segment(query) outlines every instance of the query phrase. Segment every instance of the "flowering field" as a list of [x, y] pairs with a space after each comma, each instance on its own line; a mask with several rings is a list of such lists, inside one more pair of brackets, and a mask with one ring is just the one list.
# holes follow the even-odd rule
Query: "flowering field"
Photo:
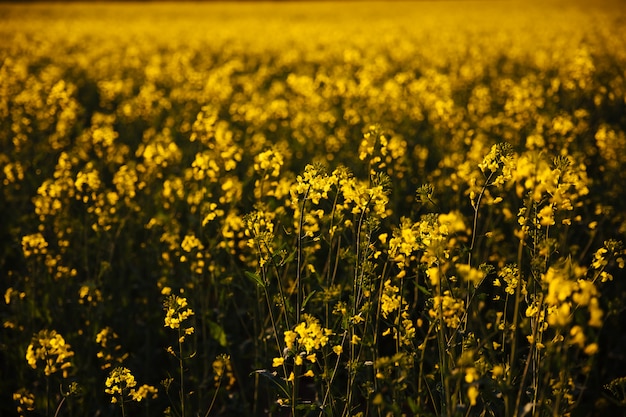
[[455, 2], [52, 4], [0, 5], [0, 293], [0, 415], [43, 416], [559, 416], [622, 415], [626, 409], [626, 251], [622, 243], [626, 229], [626, 50], [625, 13], [618, 3], [591, 7], [557, 3], [539, 8], [525, 2]]

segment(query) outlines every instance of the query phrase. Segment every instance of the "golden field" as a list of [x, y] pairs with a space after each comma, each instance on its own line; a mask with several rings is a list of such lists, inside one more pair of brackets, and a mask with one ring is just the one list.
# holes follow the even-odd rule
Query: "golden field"
[[623, 414], [626, 406], [626, 366], [624, 330], [626, 205], [624, 199], [626, 148], [626, 15], [618, 1], [594, 4], [557, 2], [380, 2], [104, 3], [0, 4], [0, 291], [0, 415], [93, 416], [134, 415], [211, 416], [593, 416]]

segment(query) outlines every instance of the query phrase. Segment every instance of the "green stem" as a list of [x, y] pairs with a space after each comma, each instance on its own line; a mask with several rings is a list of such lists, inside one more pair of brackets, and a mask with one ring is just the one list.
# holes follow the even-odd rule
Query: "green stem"
[[204, 417], [208, 417], [213, 407], [215, 402], [223, 379], [223, 374], [219, 379], [215, 391], [208, 409]]
[[486, 190], [489, 185], [490, 180], [494, 174], [493, 171], [486, 180], [482, 187], [475, 204], [472, 204], [474, 211], [473, 223], [472, 230], [472, 237], [470, 247], [468, 253], [468, 260], [467, 262], [470, 267], [471, 265], [472, 252], [475, 246], [476, 237], [477, 231], [477, 227], [479, 207], [483, 196]]
[[46, 376], [46, 416], [49, 416], [50, 414], [50, 376]]
[[302, 292], [301, 283], [302, 254], [302, 242], [303, 236], [302, 231], [304, 223], [304, 216], [306, 201], [308, 197], [310, 186], [309, 187], [304, 194], [302, 204], [300, 210], [300, 216], [298, 228], [297, 243], [297, 257], [295, 291], [296, 289], [296, 323], [300, 323], [300, 318], [301, 290]]
[[[507, 387], [511, 387], [512, 379], [514, 373], [517, 347], [517, 341], [515, 335], [517, 333], [517, 329], [521, 299], [522, 279], [522, 268], [521, 264], [523, 256], [523, 252], [525, 237], [524, 231], [522, 226], [520, 241], [518, 247], [518, 281], [515, 293], [515, 301], [511, 327], [513, 334], [511, 346], [511, 351], [509, 363], [509, 372], [507, 375]], [[518, 409], [513, 410], [513, 415], [517, 417]], [[508, 409], [507, 414], [511, 411]]]
[[294, 378], [292, 384], [292, 397], [290, 405], [291, 405], [291, 416], [296, 417], [298, 399], [299, 381], [299, 365], [294, 364], [293, 370]]
[[[428, 382], [424, 373], [424, 364], [426, 348], [426, 345], [430, 337], [430, 335], [435, 326], [431, 323], [425, 336], [421, 350], [421, 356], [419, 362], [418, 387], [417, 392], [420, 393], [422, 392], [422, 386], [423, 382], [426, 382], [426, 387], [430, 395], [431, 400], [434, 405], [436, 402], [434, 399], [430, 390]], [[421, 410], [423, 406], [422, 403], [422, 397], [420, 394], [417, 399], [418, 403], [418, 410]]]
[[349, 371], [346, 402], [343, 415], [349, 414], [353, 395], [353, 387], [356, 376], [356, 362], [357, 364], [356, 346], [352, 342], [354, 334], [354, 325], [350, 319], [356, 315], [361, 296], [361, 285], [359, 285], [360, 277], [359, 269], [361, 258], [360, 254], [361, 236], [360, 236], [365, 215], [365, 208], [361, 212], [355, 235], [356, 240], [355, 244], [356, 256], [353, 281], [353, 304], [350, 318], [348, 320], [348, 325], [350, 329], [350, 356], [348, 362], [348, 373]]
[[444, 335], [445, 325], [443, 311], [443, 301], [441, 289], [441, 271], [439, 271], [439, 281], [436, 286], [436, 295], [440, 297], [439, 305], [437, 311], [439, 328], [437, 332], [437, 336], [439, 352], [439, 357], [441, 369], [440, 370], [440, 376], [442, 387], [444, 392], [441, 404], [442, 416], [446, 417], [450, 416], [449, 412], [451, 408], [450, 403], [451, 396], [450, 393], [448, 363], [446, 350], [445, 333]]
[[[328, 399], [334, 378], [336, 375], [337, 371], [340, 361], [341, 355], [337, 355], [337, 359], [333, 368], [333, 372], [329, 381], [324, 398], [320, 407], [320, 412], [319, 417], [322, 417]], [[341, 346], [345, 344], [346, 337], [347, 335], [347, 331], [344, 331], [342, 339]]]
[[57, 417], [67, 397], [65, 396], [63, 396], [63, 397], [59, 403], [55, 412], [54, 417]]
[[179, 326], [179, 337], [178, 341], [179, 345], [179, 362], [180, 384], [180, 390], [181, 412], [181, 417], [185, 417], [185, 401], [184, 378], [183, 354], [182, 343], [182, 332]]
[[[272, 308], [270, 296], [266, 286], [263, 286], [263, 289], [268, 309], [270, 319], [272, 326], [273, 332], [275, 339], [277, 348], [280, 356], [283, 356], [284, 354], [280, 341], [278, 334], [279, 334], [278, 329], [274, 315], [272, 311]], [[282, 367], [283, 369], [283, 374], [287, 377], [287, 369], [285, 364], [283, 363]], [[265, 283], [265, 277], [263, 277]]]
[[[536, 320], [533, 326], [532, 336], [533, 338], [533, 342], [530, 347], [530, 351], [528, 355], [523, 373], [521, 379], [519, 383], [519, 387], [517, 396], [515, 404], [515, 410], [519, 410], [521, 402], [521, 398], [524, 391], [525, 380], [527, 376], [531, 362], [539, 359], [535, 356], [538, 352], [537, 346], [538, 340], [538, 333], [540, 322], [541, 312], [543, 308], [543, 295], [544, 294], [540, 293], [539, 309], [538, 311]], [[537, 392], [537, 384], [533, 382], [534, 388], [534, 397], [536, 402]], [[535, 376], [532, 377], [535, 382]], [[533, 407], [534, 410], [534, 404]]]
[[[277, 279], [277, 284], [282, 305], [281, 309], [284, 315], [285, 323], [287, 328], [290, 329], [291, 327], [289, 320], [287, 309], [287, 303], [282, 286], [282, 280], [275, 260], [271, 253], [270, 247], [267, 242], [263, 241], [268, 258], [269, 259]], [[267, 283], [267, 274], [265, 270], [265, 267], [261, 267], [262, 278], [264, 283]], [[261, 265], [262, 256], [262, 252], [260, 244], [258, 244], [259, 258], [259, 262]]]

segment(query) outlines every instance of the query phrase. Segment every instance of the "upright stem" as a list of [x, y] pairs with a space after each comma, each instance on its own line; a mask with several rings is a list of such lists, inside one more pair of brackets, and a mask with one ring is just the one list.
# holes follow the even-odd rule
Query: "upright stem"
[[[334, 234], [333, 230], [337, 203], [339, 196], [339, 191], [335, 195], [330, 215], [329, 234], [329, 247], [326, 265], [326, 287], [330, 289], [332, 287], [337, 270], [339, 262], [341, 243], [341, 239], [337, 238], [337, 247], [335, 254], [336, 259], [333, 266], [333, 244]], [[325, 309], [325, 327], [329, 328], [330, 312], [330, 305], [329, 301], [324, 301]]]
[[474, 211], [473, 223], [472, 230], [472, 237], [471, 242], [468, 253], [468, 265], [471, 266], [471, 262], [472, 254], [475, 244], [477, 231], [477, 227], [479, 207], [483, 196], [489, 184], [490, 179], [493, 177], [494, 173], [492, 172], [486, 180], [482, 187], [475, 204], [472, 203]]
[[[538, 340], [538, 336], [537, 338], [540, 322], [541, 312], [543, 308], [543, 295], [541, 292], [539, 302], [539, 309], [532, 330], [533, 342], [530, 347], [530, 351], [528, 355], [523, 373], [519, 383], [519, 387], [515, 405], [515, 410], [518, 410], [521, 403], [521, 399], [524, 389], [525, 380], [529, 370], [530, 364], [536, 360], [536, 356], [538, 352], [537, 346]], [[534, 392], [533, 411], [537, 396], [537, 389], [536, 376], [533, 374], [533, 386]]]
[[119, 400], [121, 408], [122, 414], [123, 417], [125, 417], [125, 413], [124, 400], [123, 393], [124, 392], [120, 393], [120, 400]]
[[299, 377], [299, 366], [294, 363], [293, 370], [294, 378], [292, 382], [292, 390], [291, 411], [291, 416], [296, 417], [297, 406], [298, 402], [298, 397], [299, 383], [298, 385]]
[[179, 345], [179, 361], [180, 383], [180, 389], [181, 411], [181, 417], [185, 417], [185, 401], [184, 378], [183, 356], [182, 343], [182, 333], [179, 327], [179, 337], [178, 341]]
[[[333, 367], [333, 372], [329, 381], [324, 398], [320, 407], [320, 412], [319, 417], [320, 417], [324, 414], [324, 410], [329, 397], [333, 381], [336, 375], [337, 371], [340, 361], [340, 356], [338, 353], [337, 357], [334, 368]], [[348, 331], [344, 331], [342, 339], [340, 346], [343, 346], [345, 343], [347, 332]]]
[[63, 404], [66, 400], [67, 396], [66, 398], [65, 394], [59, 403], [55, 412], [54, 417], [57, 417], [61, 409]]
[[300, 319], [301, 291], [301, 279], [302, 257], [302, 242], [303, 236], [302, 232], [304, 221], [304, 214], [306, 202], [310, 188], [310, 186], [305, 193], [303, 199], [300, 211], [300, 216], [298, 228], [297, 241], [297, 254], [296, 277], [296, 323], [299, 323]]
[[[283, 348], [282, 350], [280, 340], [278, 334], [279, 334], [277, 325], [272, 310], [271, 300], [268, 292], [265, 286], [263, 288], [268, 309], [270, 319], [279, 355], [284, 355]], [[283, 374], [287, 377], [287, 368], [284, 362], [282, 366], [283, 370]], [[255, 379], [255, 384], [259, 383]], [[288, 394], [285, 390], [285, 394], [288, 395]], [[256, 407], [256, 403], [254, 406]], [[265, 277], [264, 280], [265, 283]]]
[[50, 414], [50, 376], [46, 376], [46, 416], [48, 417]]
[[[270, 246], [263, 240], [264, 247], [265, 245], [265, 250], [276, 275], [277, 285], [282, 306], [281, 307], [284, 316], [286, 328], [291, 328], [287, 310], [287, 304], [286, 300], [282, 286], [282, 282], [278, 267], [274, 258], [272, 255]], [[264, 283], [267, 283], [267, 274], [264, 265], [261, 269], [262, 277]], [[258, 244], [258, 248], [260, 256], [259, 260], [261, 263], [262, 253], [261, 244]]]
[[445, 331], [445, 325], [443, 313], [443, 302], [441, 288], [441, 277], [436, 286], [437, 295], [440, 297], [440, 300], [437, 312], [439, 328], [437, 332], [438, 345], [439, 349], [439, 357], [441, 369], [440, 370], [440, 376], [442, 387], [444, 391], [441, 405], [442, 407], [442, 416], [447, 417], [451, 415], [449, 414], [450, 408], [450, 393], [448, 364], [444, 331]]
[[[521, 236], [518, 248], [518, 282], [515, 293], [515, 301], [511, 327], [513, 334], [511, 346], [511, 352], [509, 362], [509, 371], [507, 375], [507, 387], [511, 386], [515, 365], [517, 346], [515, 334], [517, 331], [518, 319], [521, 301], [522, 279], [522, 268], [521, 264], [523, 256], [523, 251], [525, 238], [525, 234], [522, 226]], [[519, 410], [515, 409], [513, 411], [513, 415], [517, 416]], [[511, 404], [507, 401], [507, 408]], [[511, 411], [507, 410], [507, 414]]]
[[[361, 258], [360, 251], [361, 239], [360, 235], [366, 211], [365, 207], [361, 213], [355, 234], [355, 246], [356, 258], [355, 263], [353, 281], [353, 300], [351, 313], [351, 317], [356, 316], [361, 295], [361, 289], [359, 283], [359, 269]], [[342, 415], [349, 415], [349, 412], [353, 395], [353, 387], [356, 376], [356, 366], [357, 360], [356, 345], [352, 343], [353, 338], [355, 334], [354, 329], [354, 325], [349, 317], [348, 323], [350, 338], [350, 352], [348, 362], [348, 377], [346, 403]]]
[[221, 376], [216, 387], [215, 392], [212, 399], [208, 409], [205, 415], [205, 417], [208, 417], [214, 405], [220, 388], [223, 378], [223, 376]]

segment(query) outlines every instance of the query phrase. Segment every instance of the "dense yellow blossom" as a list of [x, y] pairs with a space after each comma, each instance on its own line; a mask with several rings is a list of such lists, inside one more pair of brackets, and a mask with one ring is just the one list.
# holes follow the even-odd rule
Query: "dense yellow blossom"
[[[256, 413], [296, 414], [308, 405], [325, 415], [384, 413], [491, 415], [517, 413], [563, 415], [574, 414], [579, 391], [604, 415], [605, 393], [596, 386], [607, 371], [606, 361], [595, 361], [598, 352], [612, 354], [618, 339], [611, 331], [620, 310], [626, 252], [618, 240], [626, 231], [623, 191], [626, 142], [623, 113], [626, 39], [620, 30], [624, 12], [616, 5], [544, 4], [465, 4], [460, 14], [437, 2], [340, 4], [286, 2], [282, 4], [198, 4], [0, 5], [0, 199], [2, 203], [3, 349], [7, 374], [16, 375], [14, 400], [21, 415], [60, 400], [76, 415], [92, 415], [104, 407], [91, 401], [71, 401], [63, 379], [72, 370], [94, 399], [104, 386], [114, 402], [139, 401], [157, 394], [156, 388], [136, 382], [129, 369], [113, 367], [132, 362], [150, 368], [152, 353], [138, 359], [125, 352], [166, 351], [174, 355], [149, 373], [161, 373], [172, 404], [165, 413], [196, 415]], [[175, 331], [179, 349], [146, 345], [161, 340], [164, 326]], [[258, 370], [254, 378], [234, 378], [271, 359], [271, 370]], [[63, 383], [44, 397], [41, 377]], [[198, 334], [193, 343], [182, 346], [187, 336]], [[128, 327], [141, 326], [141, 338]], [[113, 372], [98, 382], [102, 369]], [[214, 355], [226, 348], [234, 356]], [[163, 311], [153, 307], [164, 297]]]
[[70, 345], [66, 343], [64, 338], [54, 330], [42, 330], [34, 336], [26, 351], [26, 359], [28, 363], [33, 369], [37, 369], [43, 366], [43, 371], [46, 376], [62, 371], [63, 376], [66, 377], [69, 369], [72, 365], [69, 359], [75, 355]]
[[226, 388], [231, 388], [235, 384], [236, 380], [232, 365], [230, 356], [223, 354], [217, 356], [213, 362], [212, 366], [214, 374], [214, 380], [217, 386], [223, 380], [227, 381], [225, 382]]
[[23, 388], [12, 394], [13, 401], [17, 402], [17, 411], [20, 416], [26, 415], [26, 411], [31, 412], [35, 410], [35, 395], [27, 390]]
[[450, 291], [446, 290], [441, 296], [433, 296], [433, 304], [428, 313], [432, 320], [440, 320], [447, 326], [451, 328], [456, 328], [460, 325], [462, 316], [465, 310], [465, 305], [464, 301], [453, 297]]
[[382, 313], [385, 318], [391, 313], [395, 311], [400, 309], [402, 304], [400, 295], [398, 295], [399, 287], [391, 285], [391, 280], [387, 280], [384, 284], [383, 292], [381, 298], [381, 309]]
[[190, 326], [188, 327], [183, 327], [187, 325], [182, 323], [194, 315], [194, 311], [188, 307], [187, 299], [186, 298], [174, 295], [170, 295], [166, 299], [164, 303], [165, 314], [164, 325], [172, 329], [180, 329], [184, 334], [180, 337], [184, 339], [185, 334], [191, 334], [194, 332], [194, 328]]
[[158, 391], [155, 387], [145, 384], [141, 386], [137, 387], [137, 382], [129, 369], [124, 367], [115, 367], [109, 374], [105, 382], [105, 392], [111, 396], [111, 402], [116, 403], [120, 401], [124, 401], [127, 396], [133, 401], [141, 402], [143, 400], [149, 397], [156, 398]]
[[290, 350], [293, 349], [298, 352], [303, 351], [310, 355], [314, 350], [318, 350], [329, 342], [329, 337], [333, 331], [322, 327], [317, 319], [311, 315], [305, 314], [303, 321], [296, 325], [293, 331], [286, 331], [284, 337], [286, 348]]
[[48, 243], [40, 232], [32, 235], [27, 235], [22, 238], [22, 249], [24, 256], [28, 258], [33, 255], [45, 254], [47, 251]]

